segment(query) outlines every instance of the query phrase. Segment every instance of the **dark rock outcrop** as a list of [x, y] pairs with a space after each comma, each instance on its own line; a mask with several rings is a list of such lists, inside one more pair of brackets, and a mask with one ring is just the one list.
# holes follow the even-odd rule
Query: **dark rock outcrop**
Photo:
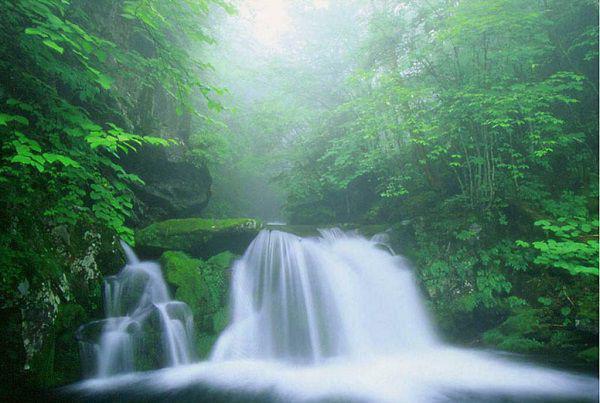
[[207, 167], [202, 165], [192, 163], [182, 155], [176, 155], [177, 149], [169, 149], [147, 146], [137, 152], [133, 153], [124, 160], [124, 165], [128, 171], [137, 175], [146, 183], [133, 189], [136, 198], [134, 219], [136, 226], [143, 226], [155, 221], [164, 220], [170, 218], [182, 218], [197, 217], [208, 204], [211, 193], [212, 178]]

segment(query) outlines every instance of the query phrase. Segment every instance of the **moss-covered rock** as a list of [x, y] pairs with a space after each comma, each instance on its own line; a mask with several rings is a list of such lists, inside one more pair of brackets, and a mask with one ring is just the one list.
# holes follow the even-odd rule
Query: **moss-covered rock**
[[262, 227], [262, 223], [258, 220], [244, 218], [216, 219], [190, 218], [188, 219], [173, 219], [155, 223], [136, 232], [135, 238], [137, 251], [143, 256], [156, 257], [167, 251], [172, 250], [184, 251], [196, 257], [206, 258], [227, 250], [241, 254], [246, 248]]
[[212, 330], [198, 333], [196, 337], [196, 346], [198, 357], [202, 359], [208, 358], [213, 347], [218, 338], [219, 334], [229, 325], [229, 309], [226, 307], [221, 307], [218, 311], [211, 315]]
[[183, 252], [171, 251], [167, 251], [162, 255], [160, 260], [165, 273], [165, 277], [168, 283], [175, 288], [174, 299], [185, 302], [190, 307], [195, 318], [204, 314], [209, 307], [211, 299], [209, 288], [201, 273], [204, 262], [199, 259], [192, 258]]
[[54, 325], [46, 335], [42, 347], [33, 356], [30, 362], [30, 368], [29, 377], [34, 385], [45, 388], [76, 381], [81, 376], [81, 363], [75, 333], [80, 324], [88, 320], [88, 316], [82, 306], [75, 303], [64, 303], [59, 306]]
[[167, 282], [174, 288], [174, 295], [175, 299], [185, 302], [191, 309], [194, 316], [197, 352], [199, 357], [206, 357], [211, 349], [219, 334], [228, 324], [227, 300], [229, 279], [229, 269], [235, 257], [231, 252], [225, 251], [206, 260], [193, 258], [183, 252], [175, 251], [166, 251], [160, 258]]
[[212, 316], [213, 327], [213, 331], [216, 335], [220, 333], [229, 325], [229, 311], [227, 307], [223, 307]]
[[76, 341], [76, 333], [81, 324], [89, 321], [89, 317], [84, 307], [75, 303], [67, 303], [60, 306], [55, 325], [55, 343], [56, 353], [54, 359], [54, 369], [56, 376], [56, 383], [60, 384], [64, 384], [76, 381], [81, 375], [82, 371], [78, 345]]
[[29, 375], [32, 381], [36, 386], [45, 388], [56, 384], [56, 378], [54, 368], [55, 355], [56, 351], [55, 346], [55, 338], [54, 329], [51, 330], [44, 339], [42, 346], [33, 356], [30, 362], [30, 370]]
[[198, 355], [199, 359], [204, 359], [208, 358], [213, 347], [219, 336], [214, 334], [200, 333], [196, 338], [196, 348]]

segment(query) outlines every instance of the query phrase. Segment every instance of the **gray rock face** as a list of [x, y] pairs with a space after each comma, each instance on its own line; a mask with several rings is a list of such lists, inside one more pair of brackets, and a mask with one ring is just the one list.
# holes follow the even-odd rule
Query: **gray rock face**
[[143, 226], [155, 221], [159, 221], [169, 218], [185, 218], [199, 216], [203, 209], [207, 206], [211, 193], [212, 178], [207, 167], [196, 165], [182, 157], [167, 154], [167, 149], [147, 146], [138, 152], [127, 157], [125, 164], [128, 171], [136, 174], [144, 181], [146, 185], [134, 187], [134, 192], [137, 200], [134, 219], [136, 226]]

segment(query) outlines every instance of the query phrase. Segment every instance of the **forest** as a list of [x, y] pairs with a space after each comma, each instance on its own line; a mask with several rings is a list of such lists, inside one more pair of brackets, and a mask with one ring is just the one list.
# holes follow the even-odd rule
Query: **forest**
[[[438, 337], [457, 346], [507, 352], [558, 368], [594, 374], [598, 369], [599, 192], [598, 185], [598, 1], [587, 0], [0, 0], [0, 223], [0, 342], [2, 346], [0, 396], [26, 401], [41, 398], [38, 393], [83, 380], [88, 372], [81, 357], [86, 338], [103, 332], [81, 326], [107, 317], [107, 284], [131, 258], [119, 242], [128, 243], [142, 258], [160, 262], [170, 296], [187, 304], [194, 317], [191, 356], [204, 359], [217, 350], [219, 335], [235, 318], [231, 310], [231, 266], [241, 257], [255, 236], [275, 228], [303, 237], [318, 234], [315, 229], [337, 227], [368, 237], [384, 231], [387, 245], [407, 261]], [[149, 371], [164, 366], [149, 340], [136, 350], [135, 369]], [[395, 305], [395, 293], [380, 285], [389, 305]], [[304, 331], [297, 313], [290, 314], [299, 335]], [[333, 289], [347, 280], [338, 275]], [[329, 284], [321, 276], [314, 283]], [[367, 280], [357, 288], [373, 286]]]

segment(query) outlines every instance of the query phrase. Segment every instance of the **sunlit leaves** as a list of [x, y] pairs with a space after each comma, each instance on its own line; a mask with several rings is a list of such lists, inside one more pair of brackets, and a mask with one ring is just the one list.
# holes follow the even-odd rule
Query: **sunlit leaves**
[[59, 54], [63, 54], [64, 52], [64, 48], [60, 46], [55, 42], [51, 40], [43, 40], [42, 43], [53, 50], [59, 53]]
[[529, 279], [528, 287], [543, 279], [557, 288], [598, 275], [597, 192], [587, 184], [597, 183], [597, 6], [586, 0], [533, 2], [523, 0], [423, 1], [413, 0], [401, 4], [372, 1], [367, 24], [369, 29], [355, 58], [361, 58], [357, 67], [354, 58], [346, 59], [342, 76], [351, 70], [351, 76], [341, 87], [344, 95], [333, 101], [334, 106], [318, 116], [295, 144], [295, 160], [287, 175], [288, 207], [294, 220], [333, 217], [332, 221], [346, 219], [370, 222], [401, 222], [400, 233], [414, 235], [417, 241], [404, 249], [416, 255], [420, 275], [431, 299], [441, 312], [495, 312], [529, 306], [553, 306], [558, 326], [571, 326], [578, 311], [567, 293], [529, 295], [523, 288], [523, 278]]
[[[197, 49], [199, 44], [211, 42], [202, 23], [209, 11], [212, 0], [163, 2], [156, 0], [130, 1], [113, 5], [122, 11], [113, 23], [124, 24], [124, 29], [146, 37], [154, 50], [143, 55], [137, 50], [109, 40], [103, 27], [104, 13], [94, 2], [84, 6], [67, 1], [43, 0], [21, 0], [3, 3], [2, 30], [3, 48], [15, 63], [14, 67], [1, 64], [2, 72], [28, 91], [23, 93], [3, 86], [0, 97], [4, 103], [0, 108], [0, 130], [3, 137], [3, 161], [5, 166], [0, 172], [2, 182], [37, 183], [47, 194], [44, 215], [54, 224], [99, 223], [131, 241], [131, 232], [124, 223], [132, 208], [131, 184], [144, 184], [139, 177], [127, 172], [117, 163], [122, 155], [138, 150], [143, 145], [163, 147], [177, 142], [164, 132], [161, 137], [138, 134], [106, 120], [128, 121], [127, 108], [131, 109], [131, 95], [146, 88], [163, 88], [181, 113], [192, 111], [190, 96], [195, 88], [208, 97], [219, 92], [202, 83], [198, 77], [199, 70], [208, 66], [192, 59], [192, 48]], [[215, 109], [222, 108], [217, 100], [209, 99], [210, 106]], [[227, 3], [218, 1], [223, 7], [228, 8]], [[117, 111], [115, 105], [126, 109]]]
[[533, 263], [545, 267], [551, 267], [566, 270], [573, 275], [578, 274], [599, 275], [598, 255], [599, 251], [598, 232], [599, 226], [597, 214], [591, 216], [585, 207], [586, 199], [566, 191], [558, 201], [547, 201], [546, 206], [551, 218], [536, 221], [534, 225], [542, 229], [546, 235], [545, 239], [531, 242], [517, 241], [517, 245], [526, 248], [532, 248], [538, 252]]
[[57, 162], [61, 164], [66, 167], [70, 167], [79, 168], [80, 164], [72, 159], [66, 156], [54, 153], [46, 153], [42, 154], [42, 156], [48, 163], [52, 163]]
[[13, 122], [20, 123], [18, 124], [24, 125], [28, 125], [29, 123], [28, 119], [23, 116], [19, 115], [8, 114], [4, 113], [0, 113], [0, 125], [3, 126], [7, 126], [8, 123]]

